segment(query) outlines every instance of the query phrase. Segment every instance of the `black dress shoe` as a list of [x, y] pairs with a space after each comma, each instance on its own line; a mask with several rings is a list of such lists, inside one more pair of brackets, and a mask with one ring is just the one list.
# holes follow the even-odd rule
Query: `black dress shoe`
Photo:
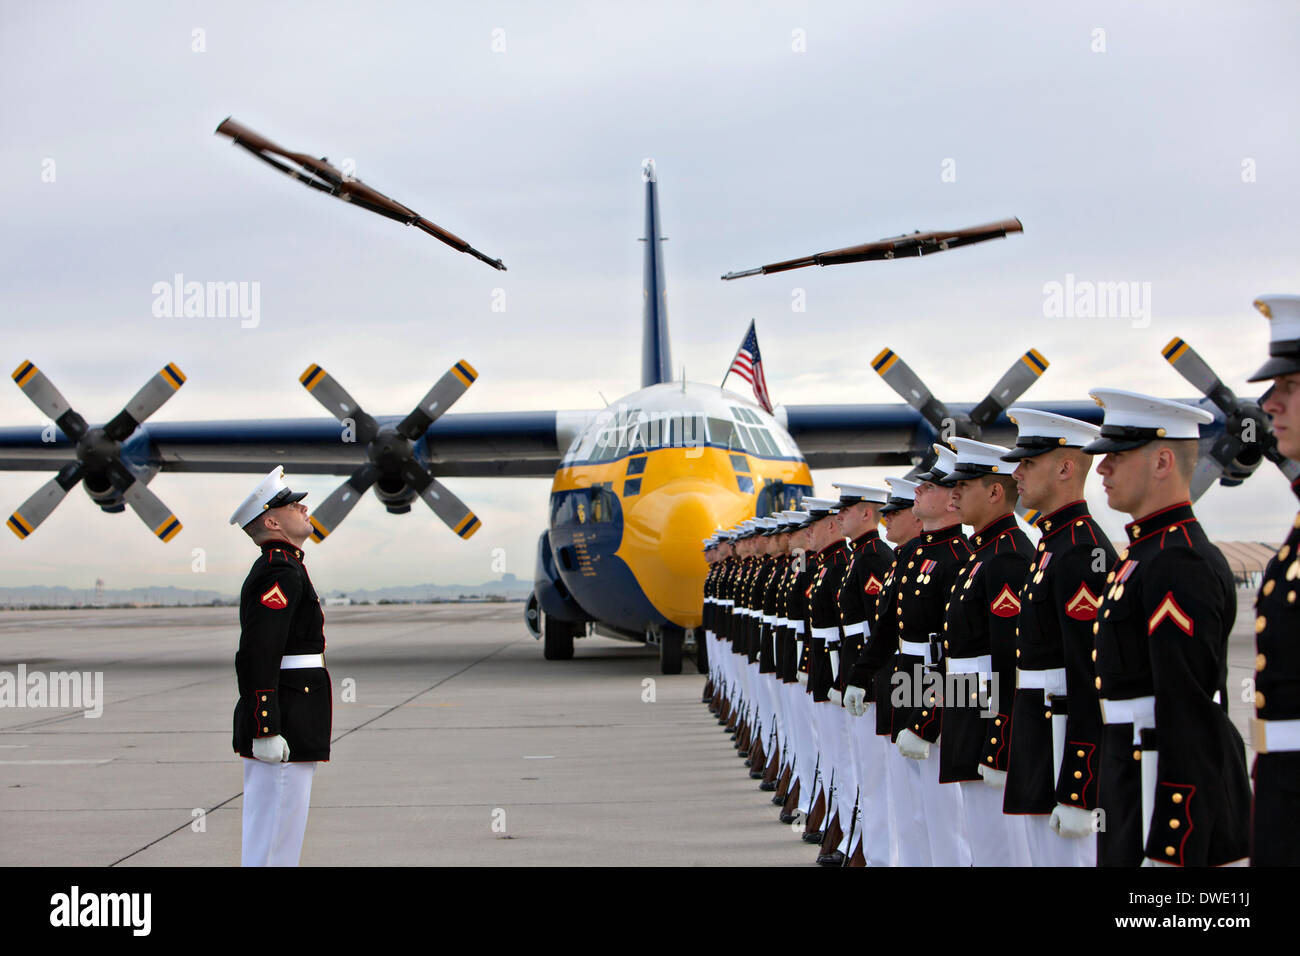
[[788, 825], [794, 823], [797, 818], [797, 814], [793, 812], [782, 812], [779, 817], [780, 823]]
[[759, 784], [759, 788], [761, 791], [770, 792], [774, 792], [778, 787], [777, 781], [767, 781], [765, 780]]
[[[748, 776], [752, 779], [757, 779], [761, 780], [765, 775], [765, 770], [761, 769], [751, 769]], [[776, 787], [774, 783], [772, 787]]]
[[845, 855], [837, 849], [829, 853], [819, 855], [816, 862], [819, 865], [831, 867], [843, 867], [845, 860]]
[[[773, 805], [781, 806], [785, 803], [785, 798], [778, 794], [773, 797], [771, 801]], [[777, 785], [773, 784], [773, 789], [777, 789]]]
[[823, 841], [824, 837], [824, 831], [820, 831], [807, 832], [803, 833], [801, 837], [804, 843], [816, 844], [820, 845]]

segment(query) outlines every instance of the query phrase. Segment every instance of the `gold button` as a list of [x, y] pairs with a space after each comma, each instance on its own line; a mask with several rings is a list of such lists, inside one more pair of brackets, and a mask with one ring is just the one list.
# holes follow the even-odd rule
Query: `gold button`
[[1180, 826], [1180, 821], [1176, 819], [1170, 819], [1169, 824], [1170, 828], [1174, 829], [1178, 829]]
[[990, 756], [986, 758], [989, 763], [993, 763], [993, 759], [995, 759], [991, 756]]
[[267, 699], [267, 698], [264, 694], [261, 698], [261, 699], [264, 703]]
[[1288, 603], [1294, 603], [1296, 599], [1296, 591], [1292, 591], [1288, 593], [1287, 599]]
[[1077, 801], [1079, 798], [1077, 793], [1071, 793], [1070, 798]]
[[[924, 710], [923, 709], [922, 714], [923, 717], [928, 716], [928, 711]], [[918, 724], [918, 728], [919, 730], [919, 726]]]
[[1255, 662], [1255, 669], [1259, 671], [1265, 670], [1266, 658], [1263, 653], [1258, 653]]
[[1284, 544], [1278, 552], [1277, 556], [1279, 561], [1284, 561], [1289, 556], [1290, 550], [1290, 545]]
[[1097, 690], [1101, 690], [1101, 679], [1099, 676], [1095, 678], [1095, 686]]
[[269, 728], [267, 727], [263, 727], [262, 729], [263, 733], [269, 733]]
[[1257, 634], [1261, 633], [1265, 628], [1267, 623], [1265, 616], [1258, 615], [1255, 624], [1255, 630]]
[[1045, 713], [1045, 718], [1050, 719], [1052, 716], [1052, 711], [1050, 710], [1046, 710]]
[[1075, 771], [1074, 774], [1075, 779], [1081, 779], [1082, 775], [1081, 771]]
[[1085, 756], [1085, 751], [1081, 749], [1076, 752], [1077, 756], [1081, 758]]
[[1021, 655], [1021, 653], [1020, 649], [1016, 649], [1016, 656], [1018, 659]]
[[[915, 562], [914, 561], [910, 561], [907, 566], [909, 569], [913, 567], [914, 567]], [[905, 577], [904, 580], [906, 580]]]
[[1260, 692], [1256, 690], [1255, 697], [1255, 705], [1256, 709], [1262, 709], [1265, 705], [1264, 695]]
[[1108, 584], [1112, 583], [1115, 579], [1115, 571], [1110, 571], [1107, 576], [1106, 581]]
[[949, 649], [949, 642], [945, 640], [944, 642], [944, 646], [945, 650]]
[[1111, 609], [1107, 608], [1103, 615], [1104, 618], [1108, 618], [1111, 613]]
[[1273, 580], [1267, 580], [1264, 585], [1262, 592], [1264, 596], [1270, 595], [1275, 588], [1276, 582]]
[[264, 710], [261, 712], [261, 716], [268, 716], [268, 711]]
[[1128, 558], [1129, 553], [1128, 549], [1124, 549], [1118, 556], [1118, 560], [1124, 560]]
[[991, 739], [990, 737], [990, 743], [995, 744], [999, 741], [996, 737], [992, 737]]
[[995, 718], [995, 726], [1000, 726], [1002, 722], [1000, 718]]
[[1141, 750], [1133, 750], [1133, 758], [1136, 762], [1141, 760]]
[[1174, 856], [1176, 852], [1174, 846], [1167, 846], [1165, 849], [1166, 854], [1169, 856]]
[[1180, 793], [1175, 793], [1172, 797], [1172, 801], [1176, 804], [1180, 804], [1183, 800], [1183, 795]]
[[310, 689], [309, 687], [305, 686], [304, 689], [304, 693], [308, 693]]

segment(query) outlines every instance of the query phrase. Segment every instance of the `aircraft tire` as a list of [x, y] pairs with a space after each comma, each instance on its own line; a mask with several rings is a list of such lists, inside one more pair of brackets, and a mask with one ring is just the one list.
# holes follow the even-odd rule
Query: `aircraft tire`
[[546, 617], [544, 624], [544, 659], [549, 660], [567, 660], [572, 659], [574, 652], [574, 627], [568, 622]]
[[679, 628], [667, 627], [660, 637], [660, 668], [663, 675], [680, 674], [682, 670], [682, 657], [684, 634]]

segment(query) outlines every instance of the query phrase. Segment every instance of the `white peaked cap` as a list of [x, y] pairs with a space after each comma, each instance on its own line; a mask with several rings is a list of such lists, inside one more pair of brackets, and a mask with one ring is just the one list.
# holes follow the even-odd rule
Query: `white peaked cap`
[[239, 506], [230, 519], [230, 524], [243, 527], [267, 510], [296, 502], [305, 497], [307, 492], [292, 492], [285, 483], [283, 466], [275, 466]]

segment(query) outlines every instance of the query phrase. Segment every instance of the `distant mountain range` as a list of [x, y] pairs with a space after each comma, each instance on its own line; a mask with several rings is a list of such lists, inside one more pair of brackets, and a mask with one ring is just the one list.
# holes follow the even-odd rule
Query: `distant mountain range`
[[[95, 588], [73, 588], [61, 586], [0, 587], [0, 608], [126, 606], [188, 606], [233, 605], [238, 603], [238, 596], [211, 590], [177, 588], [173, 586], [120, 589], [105, 588], [98, 595]], [[357, 590], [337, 589], [321, 592], [322, 600], [345, 597], [354, 603], [445, 601], [487, 598], [524, 601], [532, 591], [532, 582], [519, 579], [514, 574], [505, 574], [500, 579], [475, 585], [447, 585], [429, 584]]]

